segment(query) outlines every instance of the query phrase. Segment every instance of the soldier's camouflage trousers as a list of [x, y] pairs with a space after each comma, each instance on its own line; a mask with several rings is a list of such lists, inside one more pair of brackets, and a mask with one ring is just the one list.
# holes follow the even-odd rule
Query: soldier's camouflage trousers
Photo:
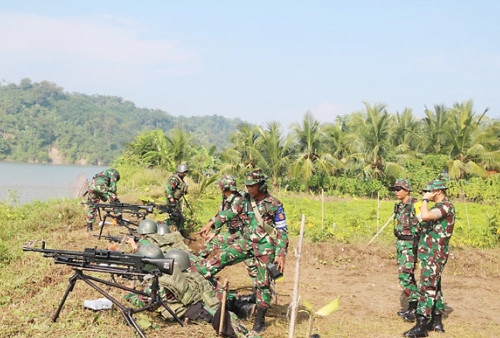
[[274, 253], [270, 254], [269, 253], [263, 254], [256, 252], [251, 242], [241, 238], [231, 245], [223, 247], [221, 252], [208, 261], [204, 261], [203, 265], [200, 270], [200, 273], [206, 278], [210, 278], [214, 276], [225, 267], [239, 263], [249, 259], [255, 259], [257, 270], [257, 274], [254, 279], [254, 283], [257, 289], [257, 300], [256, 302], [258, 307], [265, 308], [270, 307], [271, 298], [270, 279], [268, 271], [266, 267], [267, 264], [274, 261]]
[[99, 192], [99, 191], [94, 190], [90, 190], [88, 194], [88, 203], [89, 203], [86, 215], [86, 219], [87, 223], [94, 223], [97, 211], [97, 208], [92, 205], [101, 201], [106, 202], [110, 199], [109, 198], [108, 194]]
[[418, 299], [416, 282], [414, 273], [415, 271], [417, 260], [416, 251], [414, 246], [413, 241], [408, 241], [398, 240], [396, 243], [397, 258], [398, 270], [398, 278], [403, 291], [409, 302], [417, 301]]
[[209, 242], [208, 240], [199, 252], [198, 256], [202, 258], [206, 258], [210, 253], [217, 249], [233, 244], [240, 236], [240, 231], [233, 234], [227, 231], [221, 232], [213, 237]]
[[165, 221], [165, 222], [169, 227], [171, 226], [175, 226], [175, 228], [179, 231], [183, 231], [184, 229], [186, 219], [185, 218], [182, 213], [182, 208], [180, 203], [177, 203], [175, 207], [171, 207], [173, 208], [167, 213], [168, 217]]
[[420, 286], [418, 290], [418, 302], [417, 313], [426, 317], [429, 318], [434, 314], [442, 314], [444, 311], [443, 295], [441, 289], [441, 280], [442, 272], [447, 260], [437, 259], [435, 255], [431, 255], [421, 260], [422, 268], [420, 282]]

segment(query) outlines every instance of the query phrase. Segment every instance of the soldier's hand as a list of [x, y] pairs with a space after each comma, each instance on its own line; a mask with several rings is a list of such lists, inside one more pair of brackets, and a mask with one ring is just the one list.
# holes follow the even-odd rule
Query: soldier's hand
[[435, 192], [425, 192], [422, 197], [422, 199], [426, 199], [431, 200], [434, 198], [435, 194]]
[[209, 233], [211, 229], [213, 223], [211, 221], [201, 228], [199, 232], [194, 233], [195, 235], [199, 235], [203, 238], [205, 239]]
[[118, 251], [120, 246], [120, 243], [112, 243], [110, 244], [109, 244], [107, 249], [111, 251]]
[[276, 264], [277, 262], [277, 268], [281, 271], [279, 272], [284, 273], [285, 265], [285, 256], [277, 256], [275, 260]]

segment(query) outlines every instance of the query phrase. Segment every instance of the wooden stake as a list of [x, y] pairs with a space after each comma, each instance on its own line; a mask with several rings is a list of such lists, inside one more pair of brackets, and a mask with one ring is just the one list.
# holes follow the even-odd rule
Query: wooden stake
[[379, 221], [380, 205], [379, 192], [377, 192], [377, 232], [379, 229]]
[[294, 289], [293, 296], [291, 304], [292, 309], [291, 310], [291, 315], [289, 331], [289, 338], [294, 338], [294, 332], [297, 313], [298, 305], [299, 284], [300, 268], [300, 264], [302, 244], [304, 231], [305, 219], [305, 215], [302, 215], [302, 221], [300, 231], [299, 241], [298, 248], [298, 252], [296, 262], [295, 272]]
[[226, 279], [224, 282], [223, 291], [224, 289], [223, 294], [221, 308], [221, 313], [219, 327], [218, 335], [221, 336], [222, 336], [224, 320], [225, 315], [225, 311], [227, 295], [228, 282]]
[[324, 225], [324, 192], [323, 187], [321, 193], [322, 209], [322, 231], [323, 233]]

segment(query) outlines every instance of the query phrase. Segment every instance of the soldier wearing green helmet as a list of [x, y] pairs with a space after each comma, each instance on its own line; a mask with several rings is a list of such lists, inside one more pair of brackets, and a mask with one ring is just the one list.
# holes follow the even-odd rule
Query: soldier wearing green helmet
[[144, 219], [139, 224], [137, 230], [137, 234], [140, 238], [137, 243], [133, 237], [128, 237], [127, 242], [131, 247], [133, 252], [138, 252], [142, 245], [151, 244], [157, 245], [164, 252], [173, 248], [178, 249], [187, 250], [188, 252], [192, 252], [190, 248], [184, 243], [184, 239], [179, 232], [170, 232], [169, 228], [163, 223], [158, 223], [155, 221], [148, 219]]
[[95, 175], [89, 184], [88, 191], [88, 208], [86, 216], [87, 226], [87, 231], [92, 231], [97, 211], [97, 208], [92, 205], [100, 201], [108, 201], [111, 203], [118, 203], [116, 183], [120, 180], [120, 173], [115, 169], [108, 169]]
[[241, 217], [235, 217], [229, 220], [221, 219], [225, 217], [220, 214], [227, 210], [233, 209], [237, 215], [243, 211], [243, 207], [244, 199], [238, 191], [236, 180], [232, 175], [223, 175], [217, 182], [222, 195], [222, 200], [216, 215], [210, 219], [206, 226], [212, 228], [212, 227], [218, 217], [227, 225], [227, 229], [223, 231], [219, 228], [205, 238], [206, 241], [203, 247], [198, 254], [201, 258], [205, 258], [216, 249], [220, 248], [223, 246], [232, 244], [236, 239], [240, 237], [241, 231], [241, 227], [244, 225]]
[[[422, 268], [420, 281], [418, 291], [418, 304], [416, 314], [417, 324], [410, 330], [404, 333], [405, 336], [414, 337], [422, 337], [427, 336], [427, 331], [433, 331], [444, 332], [442, 321], [442, 315], [444, 311], [443, 295], [441, 289], [441, 280], [442, 272], [447, 261], [449, 252], [449, 242], [453, 232], [455, 221], [455, 209], [452, 203], [448, 199], [446, 195], [446, 186], [443, 181], [435, 179], [429, 182], [423, 190], [421, 213], [422, 220], [426, 222], [423, 229], [423, 233], [419, 243], [418, 252], [418, 257], [421, 261]], [[433, 207], [429, 208], [429, 202], [435, 202]]]
[[170, 210], [168, 213], [169, 219], [168, 217], [167, 223], [170, 227], [172, 225], [176, 226], [179, 231], [183, 231], [184, 229], [185, 218], [182, 214], [182, 201], [183, 197], [187, 194], [188, 190], [188, 186], [184, 179], [190, 170], [189, 166], [186, 164], [179, 164], [176, 169], [176, 173], [173, 174], [169, 177], [165, 192], [166, 194], [166, 201], [170, 208]]

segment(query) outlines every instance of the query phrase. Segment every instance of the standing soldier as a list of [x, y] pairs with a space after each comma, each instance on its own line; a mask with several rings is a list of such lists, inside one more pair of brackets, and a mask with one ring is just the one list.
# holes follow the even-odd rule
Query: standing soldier
[[[217, 214], [207, 223], [207, 227], [212, 228], [212, 226], [221, 212], [231, 209], [234, 209], [235, 214], [239, 214], [242, 212], [244, 204], [244, 199], [238, 191], [236, 181], [232, 175], [225, 175], [219, 179], [218, 184], [222, 194], [222, 201]], [[235, 217], [226, 223], [227, 225], [227, 231], [213, 233], [209, 235], [205, 244], [198, 254], [202, 258], [206, 258], [212, 251], [225, 245], [229, 245], [233, 243], [235, 239], [240, 237], [240, 231], [244, 221], [239, 217]]]
[[[441, 278], [444, 267], [447, 261], [449, 250], [449, 242], [453, 232], [455, 221], [455, 209], [452, 203], [448, 199], [445, 192], [447, 188], [442, 180], [434, 180], [429, 182], [423, 191], [421, 214], [422, 220], [425, 221], [422, 237], [419, 244], [418, 251], [422, 266], [420, 282], [418, 293], [418, 304], [416, 313], [417, 323], [412, 329], [404, 333], [405, 336], [412, 337], [426, 337], [429, 330], [444, 332], [442, 321], [442, 315], [444, 311], [443, 295], [441, 289]], [[428, 206], [429, 201], [433, 201], [435, 204], [430, 210]]]
[[416, 282], [414, 273], [416, 268], [418, 243], [421, 230], [420, 222], [417, 217], [415, 207], [417, 200], [410, 196], [411, 189], [409, 180], [405, 179], [396, 179], [394, 185], [388, 189], [393, 191], [400, 202], [396, 204], [394, 210], [396, 217], [394, 232], [397, 239], [396, 245], [399, 282], [408, 301], [408, 309], [404, 310], [398, 311], [398, 315], [402, 316], [403, 320], [409, 322], [415, 321], [415, 313], [418, 300]]
[[[227, 266], [246, 261], [249, 273], [256, 287], [256, 297], [257, 309], [253, 329], [254, 333], [259, 334], [265, 330], [265, 314], [270, 306], [271, 300], [270, 275], [267, 265], [273, 262], [277, 262], [281, 273], [284, 269], [284, 256], [288, 244], [285, 215], [281, 204], [277, 202], [281, 207], [275, 206], [275, 221], [269, 229], [269, 224], [258, 219], [263, 218], [251, 191], [253, 185], [258, 192], [268, 196], [267, 187], [263, 187], [266, 178], [260, 170], [250, 174], [252, 181], [247, 180], [250, 184], [249, 194], [245, 195], [244, 211], [239, 215], [232, 209], [222, 212], [212, 225], [207, 223], [199, 233], [207, 235], [211, 227], [220, 228], [224, 222], [240, 216], [244, 223], [241, 237], [229, 246], [223, 247], [221, 252], [205, 263], [200, 272], [207, 278], [212, 277]], [[286, 233], [283, 250], [275, 244], [274, 234], [273, 228]], [[272, 202], [263, 203], [264, 199], [257, 197], [260, 203], [272, 213]], [[275, 261], [275, 253], [282, 254], [282, 258], [278, 257]]]
[[169, 178], [166, 189], [166, 201], [170, 208], [169, 212], [169, 218], [167, 222], [168, 226], [175, 225], [180, 232], [183, 232], [184, 228], [185, 219], [182, 213], [182, 199], [188, 190], [188, 184], [184, 181], [184, 177], [189, 173], [189, 166], [186, 164], [181, 164], [177, 166], [176, 173], [171, 175]]
[[88, 208], [86, 216], [87, 226], [87, 231], [92, 231], [94, 221], [96, 216], [97, 208], [92, 205], [100, 201], [108, 201], [111, 203], [118, 203], [116, 183], [120, 180], [120, 173], [115, 169], [109, 169], [95, 175], [89, 185], [88, 192]]
[[[274, 244], [275, 261], [276, 261], [278, 270], [283, 274], [285, 266], [285, 258], [289, 242], [287, 225], [283, 205], [277, 198], [269, 194], [266, 182], [267, 178], [261, 170], [255, 170], [248, 175], [245, 181], [246, 188], [249, 192], [247, 196], [256, 219], [260, 225], [270, 236]], [[255, 259], [245, 261], [249, 275], [255, 279], [257, 276], [257, 263]]]

